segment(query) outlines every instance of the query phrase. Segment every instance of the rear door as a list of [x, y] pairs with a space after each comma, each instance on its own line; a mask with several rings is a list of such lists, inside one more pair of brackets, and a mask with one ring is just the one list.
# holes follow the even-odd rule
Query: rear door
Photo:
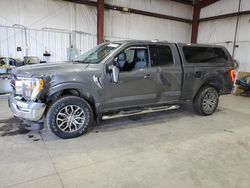
[[180, 97], [181, 92], [182, 78], [182, 69], [179, 55], [176, 46], [173, 44], [159, 44], [155, 45], [149, 45], [150, 53], [150, 58], [151, 66], [157, 68], [157, 76], [156, 78], [158, 94], [157, 99], [158, 103], [161, 103], [178, 101]]

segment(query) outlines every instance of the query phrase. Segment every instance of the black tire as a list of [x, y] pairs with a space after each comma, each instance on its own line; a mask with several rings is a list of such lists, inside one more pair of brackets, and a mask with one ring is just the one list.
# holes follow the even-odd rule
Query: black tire
[[[80, 136], [87, 132], [88, 127], [92, 124], [93, 118], [93, 112], [88, 102], [81, 98], [76, 96], [64, 96], [60, 98], [59, 98], [54, 102], [53, 102], [48, 111], [47, 114], [46, 118], [47, 124], [51, 131], [57, 136], [64, 139], [72, 138]], [[68, 109], [70, 112], [70, 109], [74, 109], [68, 114]], [[60, 125], [58, 125], [58, 122], [60, 122]], [[74, 129], [72, 129], [73, 127], [74, 124]], [[74, 114], [77, 113], [79, 114]], [[63, 120], [60, 119], [62, 118]]]
[[207, 116], [212, 114], [216, 111], [219, 101], [219, 94], [217, 90], [213, 87], [209, 86], [205, 86], [201, 88], [194, 100], [193, 105], [195, 112], [200, 115]]

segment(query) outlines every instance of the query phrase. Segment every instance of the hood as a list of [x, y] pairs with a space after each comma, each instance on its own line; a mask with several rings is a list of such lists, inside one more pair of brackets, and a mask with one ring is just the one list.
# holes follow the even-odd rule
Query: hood
[[66, 72], [78, 72], [88, 67], [88, 64], [77, 63], [71, 62], [58, 62], [54, 63], [48, 63], [31, 65], [27, 65], [20, 67], [13, 71], [13, 75], [14, 74], [18, 76], [31, 77], [44, 77], [59, 74]]

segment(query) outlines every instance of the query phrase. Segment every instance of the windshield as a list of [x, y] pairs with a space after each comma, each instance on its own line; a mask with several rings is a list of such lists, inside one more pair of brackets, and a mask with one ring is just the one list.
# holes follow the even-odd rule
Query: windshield
[[103, 43], [105, 44], [101, 44], [92, 49], [80, 56], [79, 57], [77, 61], [78, 62], [89, 64], [97, 64], [99, 63], [116, 49], [120, 46], [120, 44], [114, 43]]

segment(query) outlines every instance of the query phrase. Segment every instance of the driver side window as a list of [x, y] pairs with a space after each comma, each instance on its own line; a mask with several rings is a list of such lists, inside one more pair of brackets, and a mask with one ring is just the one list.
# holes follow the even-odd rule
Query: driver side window
[[148, 65], [148, 51], [146, 46], [132, 46], [134, 47], [130, 47], [121, 52], [117, 57], [117, 65], [121, 72], [125, 72], [132, 71], [138, 69], [146, 68]]

